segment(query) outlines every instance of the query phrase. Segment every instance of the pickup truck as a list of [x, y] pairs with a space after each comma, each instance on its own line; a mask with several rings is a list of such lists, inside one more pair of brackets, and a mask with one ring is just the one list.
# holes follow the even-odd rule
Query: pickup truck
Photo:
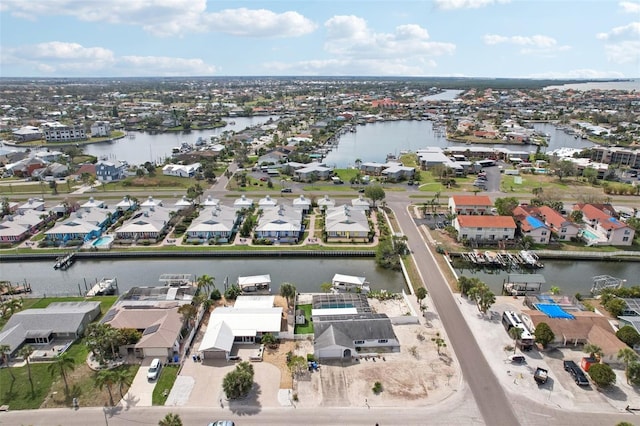
[[546, 382], [548, 378], [548, 370], [544, 369], [538, 366], [534, 374], [534, 379], [538, 385], [543, 385], [541, 384], [547, 383]]

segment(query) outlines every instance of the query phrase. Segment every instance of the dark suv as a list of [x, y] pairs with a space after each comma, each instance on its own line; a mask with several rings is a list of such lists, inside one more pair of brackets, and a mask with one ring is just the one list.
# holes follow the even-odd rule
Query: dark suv
[[566, 360], [563, 362], [565, 371], [568, 371], [573, 377], [576, 384], [580, 386], [587, 386], [590, 384], [583, 371], [574, 361], [570, 360]]

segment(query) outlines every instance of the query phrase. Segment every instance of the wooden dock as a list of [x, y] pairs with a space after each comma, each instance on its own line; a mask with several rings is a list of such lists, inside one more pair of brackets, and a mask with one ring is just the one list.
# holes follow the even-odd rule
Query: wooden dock
[[64, 270], [68, 269], [75, 261], [75, 252], [72, 252], [60, 257], [56, 258], [56, 262], [54, 265], [54, 269], [57, 270], [59, 269]]

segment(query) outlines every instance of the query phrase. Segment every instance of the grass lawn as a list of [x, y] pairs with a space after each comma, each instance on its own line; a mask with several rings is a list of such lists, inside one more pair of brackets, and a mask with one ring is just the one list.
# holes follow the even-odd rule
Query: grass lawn
[[176, 379], [178, 372], [178, 367], [171, 365], [163, 368], [156, 384], [153, 391], [152, 398], [152, 405], [164, 405], [171, 389]]
[[155, 176], [133, 177], [129, 177], [121, 181], [104, 184], [102, 187], [96, 188], [100, 191], [103, 187], [106, 191], [126, 191], [135, 188], [153, 188], [186, 189], [194, 185], [193, 179], [182, 178], [174, 176], [164, 176], [160, 170]]
[[[0, 369], [0, 400], [2, 404], [9, 405], [10, 410], [31, 409], [38, 409], [49, 394], [54, 379], [48, 371], [48, 363], [31, 363], [31, 372], [33, 383], [34, 392], [32, 393], [29, 379], [27, 366], [6, 368]], [[11, 373], [15, 376], [16, 380], [12, 382]]]
[[[74, 370], [68, 373], [67, 378], [69, 386], [69, 395], [66, 395], [63, 379], [58, 375], [55, 376], [55, 381], [51, 387], [51, 397], [47, 398], [42, 405], [42, 408], [50, 408], [67, 407], [71, 406], [73, 397], [77, 397], [81, 408], [85, 406], [102, 407], [110, 404], [109, 392], [105, 385], [102, 390], [96, 385], [95, 378], [96, 372], [91, 370], [85, 362], [80, 363], [82, 364], [77, 364]], [[113, 398], [115, 404], [117, 404], [124, 394], [128, 391], [129, 385], [123, 385], [121, 390], [118, 384], [114, 384], [111, 390]], [[132, 365], [124, 365], [116, 368], [116, 370], [126, 370], [132, 382], [139, 368], [138, 364]]]
[[313, 323], [311, 319], [312, 304], [305, 304], [303, 305], [298, 305], [297, 308], [303, 310], [305, 316], [306, 322], [304, 325], [300, 325], [296, 324], [294, 328], [294, 334], [313, 334]]

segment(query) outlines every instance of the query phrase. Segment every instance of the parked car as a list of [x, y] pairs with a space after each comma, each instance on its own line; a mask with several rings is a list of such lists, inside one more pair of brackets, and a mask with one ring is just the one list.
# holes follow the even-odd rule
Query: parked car
[[211, 422], [207, 425], [210, 426], [235, 426], [235, 424], [233, 421], [227, 420], [220, 420], [212, 422]]
[[156, 358], [154, 359], [153, 359], [150, 365], [149, 369], [147, 373], [147, 379], [150, 381], [156, 380], [159, 376], [162, 366], [160, 359]]
[[541, 385], [546, 383], [548, 379], [548, 370], [545, 369], [538, 366], [534, 374], [534, 379], [538, 385]]
[[580, 386], [587, 386], [590, 384], [583, 371], [574, 361], [570, 360], [564, 360], [563, 363], [565, 371], [569, 372], [573, 377], [576, 384]]
[[281, 193], [292, 193], [292, 189], [290, 188], [282, 188], [281, 191]]

